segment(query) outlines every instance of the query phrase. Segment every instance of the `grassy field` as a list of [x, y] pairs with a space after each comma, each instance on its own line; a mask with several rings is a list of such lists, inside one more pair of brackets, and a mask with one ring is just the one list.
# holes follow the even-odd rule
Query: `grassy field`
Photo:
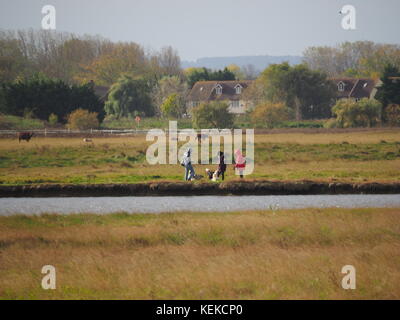
[[[6, 185], [48, 183], [89, 183], [132, 183], [144, 181], [183, 180], [183, 168], [178, 165], [149, 165], [145, 158], [147, 147], [150, 143], [145, 141], [145, 135], [131, 137], [93, 138], [93, 144], [83, 142], [81, 138], [35, 138], [29, 143], [24, 141], [20, 143], [15, 139], [0, 139], [0, 184]], [[285, 180], [300, 180], [305, 179], [327, 181], [400, 181], [400, 130], [392, 129], [367, 131], [326, 133], [293, 133], [261, 134], [255, 136], [255, 171], [249, 178], [256, 179]], [[226, 180], [237, 179], [232, 169], [228, 168]], [[204, 169], [211, 165], [195, 165], [197, 172], [204, 175]]]
[[[221, 213], [189, 213], [134, 215], [123, 214], [99, 215], [86, 214], [65, 216], [61, 215], [23, 216], [0, 217], [0, 299], [283, 299], [400, 299], [400, 226], [398, 222], [400, 209], [305, 209], [301, 210], [288, 210]], [[55, 266], [57, 274], [57, 290], [42, 290], [41, 285], [41, 267], [48, 264]], [[345, 290], [341, 287], [342, 267], [350, 264], [356, 268], [356, 290]]]

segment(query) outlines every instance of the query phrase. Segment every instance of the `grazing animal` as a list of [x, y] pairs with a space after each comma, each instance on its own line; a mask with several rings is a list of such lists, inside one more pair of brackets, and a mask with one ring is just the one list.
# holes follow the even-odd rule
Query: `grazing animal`
[[84, 142], [89, 143], [93, 142], [92, 139], [88, 138], [84, 138], [83, 141]]
[[35, 134], [32, 132], [18, 132], [17, 136], [20, 143], [21, 140], [26, 140], [28, 143], [33, 136]]

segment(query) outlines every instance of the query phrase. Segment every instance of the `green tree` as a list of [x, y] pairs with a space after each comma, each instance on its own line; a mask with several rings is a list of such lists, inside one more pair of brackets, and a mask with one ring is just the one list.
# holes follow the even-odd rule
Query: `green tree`
[[171, 94], [175, 93], [179, 95], [181, 99], [186, 96], [187, 90], [187, 85], [180, 77], [176, 76], [166, 76], [158, 80], [156, 84], [152, 87], [151, 94], [152, 102], [157, 114], [160, 114], [161, 112], [160, 108], [162, 104]]
[[141, 77], [135, 77], [135, 78], [125, 75], [118, 80], [111, 88], [109, 93], [107, 102], [105, 104], [105, 110], [108, 115], [113, 115], [118, 118], [131, 116], [135, 114], [143, 114], [147, 116], [151, 116], [155, 114], [150, 95], [150, 82], [148, 79]]
[[235, 74], [227, 68], [225, 68], [221, 70], [212, 71], [206, 68], [190, 68], [185, 70], [185, 74], [189, 88], [192, 88], [194, 84], [198, 81], [224, 81], [235, 80]]
[[234, 115], [230, 113], [228, 109], [229, 107], [228, 103], [221, 101], [214, 101], [209, 103], [204, 103], [200, 105], [192, 110], [192, 115], [193, 123], [194, 127], [201, 129], [214, 128], [224, 129], [225, 128], [232, 128], [234, 123]]
[[400, 126], [400, 105], [398, 104], [389, 104], [385, 109], [385, 118], [390, 126]]
[[3, 112], [11, 115], [22, 116], [29, 114], [42, 120], [48, 120], [51, 113], [53, 113], [58, 117], [59, 121], [65, 123], [67, 115], [74, 110], [79, 108], [86, 109], [93, 112], [97, 112], [100, 122], [104, 116], [103, 105], [95, 93], [92, 83], [81, 85], [69, 85], [62, 81], [51, 79], [39, 73], [29, 78], [16, 81], [12, 83], [5, 83], [2, 87], [4, 102]]
[[[389, 104], [400, 104], [400, 72], [398, 68], [390, 64], [385, 67], [383, 74], [381, 78], [382, 83], [379, 87], [376, 95], [376, 99], [382, 103], [384, 110], [382, 114], [384, 123], [388, 121], [385, 110]], [[397, 80], [394, 80], [393, 77], [398, 78]]]
[[206, 81], [210, 80], [210, 76], [207, 68], [189, 68], [185, 70], [184, 73], [186, 77], [189, 88], [192, 88], [194, 84], [198, 81]]
[[236, 80], [245, 80], [246, 78], [246, 76], [242, 69], [237, 65], [235, 64], [230, 64], [227, 68], [228, 70], [234, 74]]
[[382, 109], [382, 105], [379, 101], [372, 99], [364, 98], [357, 102], [353, 100], [349, 99], [342, 99], [338, 101], [332, 109], [332, 111], [336, 116], [336, 125], [343, 128], [354, 127], [371, 127], [377, 125], [380, 121]]
[[298, 65], [291, 67], [287, 62], [280, 64], [275, 64], [271, 65], [263, 71], [259, 79], [263, 87], [263, 99], [275, 103], [282, 102], [294, 111], [296, 115], [296, 120], [319, 118], [325, 118], [330, 116], [330, 107], [335, 96], [335, 90], [332, 83], [328, 80], [326, 74], [318, 71], [312, 71], [305, 65]]
[[175, 93], [173, 93], [165, 99], [160, 108], [163, 115], [167, 117], [173, 118], [177, 118], [181, 117], [184, 112], [184, 105], [185, 107], [184, 101], [181, 96]]

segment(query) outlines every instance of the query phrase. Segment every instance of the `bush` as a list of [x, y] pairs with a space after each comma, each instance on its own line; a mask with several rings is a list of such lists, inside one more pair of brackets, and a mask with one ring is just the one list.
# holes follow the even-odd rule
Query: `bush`
[[357, 102], [353, 100], [347, 99], [342, 99], [338, 101], [332, 109], [332, 111], [336, 116], [336, 122], [338, 127], [346, 128], [351, 127], [371, 127], [376, 125], [380, 122], [382, 107], [381, 103], [379, 101], [372, 99], [364, 98]]
[[387, 106], [385, 110], [385, 119], [387, 119], [388, 124], [392, 126], [400, 126], [400, 105], [396, 104], [391, 104]]
[[160, 107], [162, 113], [165, 117], [172, 118], [177, 118], [181, 117], [184, 112], [184, 103], [183, 99], [177, 94], [175, 93], [170, 95], [164, 100], [164, 101]]
[[58, 122], [58, 116], [56, 114], [52, 113], [53, 114], [50, 114], [48, 121], [51, 126], [56, 126]]
[[78, 109], [69, 114], [68, 119], [68, 127], [71, 129], [75, 129], [84, 130], [98, 128], [99, 126], [99, 122], [97, 118], [98, 113], [94, 112], [90, 112], [87, 110], [82, 109]]
[[1, 115], [0, 113], [0, 129], [3, 130], [24, 130], [43, 129], [45, 126], [43, 122], [43, 121], [36, 119], [19, 117], [15, 116], [7, 115]]
[[305, 120], [303, 121], [285, 121], [279, 124], [279, 127], [282, 128], [323, 128], [324, 124], [325, 123], [321, 120]]
[[290, 116], [289, 110], [284, 104], [280, 103], [266, 103], [259, 105], [255, 108], [251, 114], [251, 118], [253, 123], [257, 126], [267, 127], [268, 128], [272, 128], [276, 126], [284, 121], [289, 120]]
[[337, 128], [337, 122], [335, 118], [332, 118], [328, 120], [324, 123], [323, 127], [326, 128]]
[[229, 106], [228, 103], [219, 101], [214, 101], [209, 103], [204, 103], [200, 105], [192, 110], [192, 114], [193, 124], [195, 128], [203, 129], [212, 128], [217, 128], [221, 129], [228, 128], [232, 128], [234, 124], [234, 115], [228, 111]]

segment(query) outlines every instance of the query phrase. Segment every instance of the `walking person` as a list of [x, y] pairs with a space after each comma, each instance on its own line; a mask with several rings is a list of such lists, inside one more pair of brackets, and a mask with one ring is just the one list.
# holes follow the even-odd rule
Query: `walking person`
[[235, 152], [235, 160], [234, 171], [235, 169], [238, 174], [239, 172], [240, 178], [243, 178], [243, 172], [245, 168], [246, 162], [245, 157], [244, 157], [239, 149], [238, 148]]
[[188, 148], [186, 152], [185, 152], [182, 160], [181, 165], [185, 167], [185, 181], [189, 181], [195, 178], [195, 172], [191, 162], [191, 148]]
[[222, 180], [224, 180], [224, 177], [226, 169], [227, 168], [225, 163], [224, 154], [221, 150], [219, 153], [219, 163], [217, 171], [217, 177], [221, 177]]

